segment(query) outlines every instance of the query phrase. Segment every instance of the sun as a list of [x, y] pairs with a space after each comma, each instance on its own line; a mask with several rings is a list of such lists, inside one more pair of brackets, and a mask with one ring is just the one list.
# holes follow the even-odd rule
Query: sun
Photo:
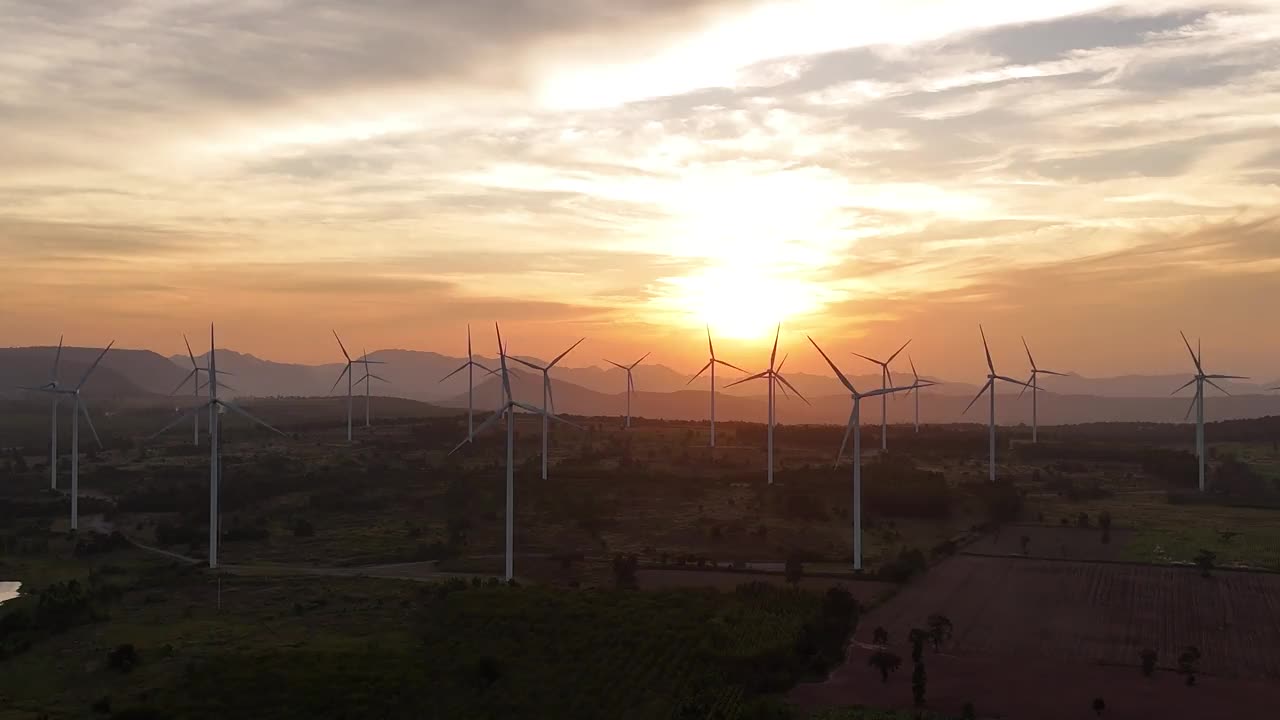
[[776, 326], [792, 318], [817, 311], [823, 303], [822, 292], [814, 283], [773, 273], [767, 268], [740, 265], [708, 268], [693, 274], [664, 280], [667, 289], [661, 304], [681, 315], [686, 325], [707, 325], [715, 336], [744, 341], [764, 340], [771, 337]]

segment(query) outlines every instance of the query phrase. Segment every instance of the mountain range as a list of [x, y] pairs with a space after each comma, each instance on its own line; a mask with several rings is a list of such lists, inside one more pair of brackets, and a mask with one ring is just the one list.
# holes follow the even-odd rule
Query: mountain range
[[[1190, 389], [1173, 398], [1169, 393], [1188, 379], [1189, 375], [1128, 376], [1097, 378], [1070, 375], [1043, 379], [1038, 416], [1043, 424], [1113, 421], [1181, 422], [1190, 401]], [[345, 378], [335, 385], [344, 367], [341, 363], [313, 365], [279, 363], [220, 348], [217, 366], [230, 375], [219, 379], [230, 387], [229, 395], [263, 397], [309, 397], [345, 393]], [[440, 380], [466, 360], [431, 352], [390, 349], [370, 353], [369, 358], [384, 363], [369, 368], [388, 382], [374, 382], [373, 395], [413, 399], [447, 407], [466, 407], [467, 372]], [[175, 391], [191, 369], [191, 359], [185, 354], [166, 358], [149, 350], [112, 349], [85, 387], [84, 395], [124, 402], [155, 402]], [[690, 384], [690, 375], [660, 364], [638, 366], [634, 372], [637, 393], [632, 400], [633, 416], [689, 420], [705, 419], [709, 412], [708, 382], [705, 376]], [[575, 415], [618, 416], [625, 412], [625, 372], [613, 367], [558, 367], [551, 372], [556, 411]], [[811, 404], [778, 393], [778, 420], [784, 423], [844, 423], [849, 411], [849, 395], [834, 377], [790, 372], [786, 376]], [[1212, 392], [1206, 403], [1206, 418], [1216, 420], [1280, 414], [1280, 395], [1264, 390], [1275, 383], [1237, 381], [1223, 387], [1233, 394], [1229, 397]], [[941, 384], [925, 390], [919, 403], [922, 423], [984, 422], [986, 413], [983, 403], [962, 414], [978, 385], [930, 377]], [[49, 381], [53, 347], [0, 348], [0, 397], [15, 397], [18, 385], [39, 385]], [[766, 415], [765, 386], [761, 381], [724, 388], [742, 374], [725, 370], [718, 375], [717, 419], [762, 421]], [[1031, 400], [1011, 386], [1000, 389], [997, 413], [1001, 423], [1030, 422]], [[59, 374], [64, 385], [76, 384], [100, 349], [65, 347]], [[476, 370], [475, 406], [478, 410], [498, 405], [500, 390], [496, 377]], [[538, 374], [521, 368], [512, 383], [518, 400], [541, 404], [541, 385]], [[913, 418], [914, 401], [893, 397], [888, 401], [890, 422], [907, 422]], [[862, 390], [880, 386], [879, 374], [851, 375], [850, 380]], [[869, 401], [864, 410], [864, 422], [878, 422], [880, 404]], [[496, 358], [476, 356], [478, 362], [496, 369]], [[192, 389], [188, 382], [177, 395], [190, 396]], [[911, 377], [901, 373], [894, 378], [905, 385]], [[363, 367], [356, 366], [355, 380], [364, 376]], [[205, 366], [205, 354], [195, 360]]]

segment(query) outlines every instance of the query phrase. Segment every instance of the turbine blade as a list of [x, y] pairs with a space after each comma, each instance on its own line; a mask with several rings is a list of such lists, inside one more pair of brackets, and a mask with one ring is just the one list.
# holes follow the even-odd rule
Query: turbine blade
[[169, 396], [173, 396], [178, 390], [182, 389], [193, 376], [197, 376], [197, 369], [194, 368], [186, 374], [183, 379], [169, 394]]
[[1213, 380], [1206, 378], [1205, 382], [1222, 392], [1226, 395], [1230, 396], [1231, 394], [1220, 386], [1216, 384]]
[[193, 371], [199, 367], [194, 357], [194, 354], [192, 350], [186, 335], [184, 332], [183, 337], [185, 346], [186, 345], [191, 363], [193, 367]]
[[375, 374], [366, 375], [366, 378], [371, 378], [379, 381], [385, 383], [390, 384], [389, 381]]
[[769, 371], [764, 371], [728, 384], [724, 387], [730, 387], [744, 383], [753, 380], [764, 378], [769, 375]]
[[686, 383], [686, 387], [699, 377], [706, 371], [711, 367], [714, 361], [710, 360]]
[[1006, 376], [996, 375], [995, 379], [1003, 380], [1004, 381], [1026, 387], [1028, 386], [1028, 384], [1016, 379]]
[[[466, 369], [470, 363], [464, 363], [456, 369], [441, 378], [438, 382], [442, 382], [446, 380], [461, 371]], [[473, 363], [477, 365], [479, 363]], [[491, 373], [494, 371], [490, 371]]]
[[585, 338], [581, 338], [558, 356], [548, 364], [547, 369], [553, 367], [562, 359], [581, 343], [585, 340]]
[[1068, 376], [1067, 373], [1058, 372], [1049, 370], [1040, 369], [1036, 369], [1035, 372], [1039, 374], [1045, 374], [1055, 376]]
[[246, 411], [238, 405], [232, 402], [219, 399], [214, 401], [217, 404], [231, 410], [255, 423], [272, 431], [282, 436], [286, 436], [283, 432], [274, 427]]
[[[784, 396], [788, 399], [790, 399], [790, 395], [787, 391], [786, 387], [785, 387], [780, 384], [779, 383], [776, 387], [781, 390]], [[775, 383], [779, 377], [775, 372], [774, 377]]]
[[1210, 375], [1205, 375], [1206, 379], [1251, 379], [1244, 376], [1239, 376], [1219, 374], [1214, 374]]
[[1171, 395], [1175, 395], [1196, 382], [1196, 378], [1193, 378], [1186, 383], [1182, 386], [1172, 392]]
[[919, 383], [920, 379], [912, 358], [909, 354], [908, 358], [911, 369], [916, 383]]
[[789, 357], [789, 354], [784, 354], [784, 358], [779, 364], [777, 368], [775, 368], [775, 372], [780, 372], [780, 371]]
[[1035, 372], [1034, 370], [1028, 381], [1028, 384], [1023, 386], [1018, 395], [1018, 399], [1021, 399], [1025, 393], [1027, 389], [1031, 387], [1029, 383], [1035, 380]]
[[622, 370], [627, 370], [629, 369], [625, 366], [611, 360], [603, 359], [607, 362]]
[[582, 431], [582, 427], [555, 414], [530, 405], [519, 402], [514, 402], [511, 404], [532, 413], [540, 415], [545, 414], [548, 418], [557, 422], [568, 425]]
[[980, 323], [980, 332], [982, 339], [987, 362], [991, 373], [994, 374], [994, 368], [993, 363], [986, 338], [985, 337], [985, 331]]
[[827, 355], [810, 336], [806, 336], [815, 348], [829, 365], [842, 384], [852, 393], [857, 393], [854, 387], [850, 382]]
[[838, 467], [839, 463], [842, 458], [848, 440], [853, 428], [854, 422], [854, 416], [855, 410], [851, 407], [850, 415], [834, 465]]
[[910, 339], [906, 342], [885, 361], [885, 365], [887, 366], [910, 344], [911, 340]]
[[733, 364], [719, 359], [713, 358], [713, 362], [736, 370], [740, 372], [746, 373], [748, 371]]
[[114, 340], [109, 343], [107, 347], [102, 350], [93, 363], [85, 373], [76, 387], [77, 391], [82, 387], [110, 349], [114, 344]]
[[470, 442], [475, 437], [479, 435], [487, 429], [500, 421], [511, 404], [507, 403], [502, 406], [498, 409], [488, 418], [476, 428], [474, 432], [469, 434], [467, 438], [457, 445], [454, 449], [450, 451], [449, 455], [453, 454]]
[[179, 415], [169, 423], [164, 426], [159, 430], [145, 438], [145, 441], [149, 441], [182, 422], [207, 409], [215, 401], [208, 401], [197, 406], [188, 409]]
[[1198, 371], [1202, 372], [1201, 368], [1200, 359], [1192, 349], [1184, 332], [1180, 331], [1180, 334], [1188, 351], [1192, 358], [1194, 363], [1196, 366]]
[[84, 417], [97, 445], [102, 449], [103, 445], [90, 417], [87, 405], [82, 398], [79, 404]]
[[774, 342], [770, 357], [770, 366], [771, 371], [774, 367], [774, 363], [776, 358], [776, 354], [780, 333], [780, 323], [778, 323], [775, 333], [775, 342]]
[[1034, 375], [1037, 370], [1034, 360], [1024, 337], [1021, 338], [1021, 339]]
[[333, 334], [338, 343], [343, 354], [347, 361], [350, 363], [351, 359], [342, 342], [336, 332], [336, 330], [332, 330]]
[[812, 404], [784, 377], [780, 375], [776, 375], [777, 379], [783, 383], [787, 387], [791, 389], [796, 395], [798, 397], [807, 404], [810, 405]]
[[60, 358], [63, 346], [64, 336], [60, 335], [58, 347], [55, 355], [55, 359], [52, 368], [52, 373], [51, 382], [56, 386], [58, 379], [59, 372]]
[[524, 365], [535, 370], [542, 371], [550, 368], [544, 368], [535, 364], [514, 356], [509, 358], [516, 362]]
[[1188, 419], [1195, 408], [1199, 397], [1198, 395], [1192, 397], [1192, 399], [1187, 411], [1184, 416], [1184, 421]]
[[962, 414], [967, 414], [968, 410], [978, 401], [989, 388], [994, 393], [993, 383], [993, 379], [989, 379], [982, 387], [979, 392], [966, 407]]
[[852, 352], [851, 354], [881, 366], [887, 364], [876, 359], [856, 352]]
[[708, 342], [709, 354], [714, 362], [715, 357], [714, 350], [712, 342], [711, 333], [710, 335], [709, 325], [706, 326], [706, 331]]
[[861, 398], [876, 397], [874, 396], [886, 395], [909, 391], [918, 387], [913, 385], [914, 386], [909, 386], [891, 387], [882, 389], [878, 389], [864, 393], [859, 394]]
[[548, 404], [548, 410], [553, 413], [555, 406], [553, 384], [549, 377], [544, 377], [544, 381], [547, 392]]
[[633, 369], [637, 366], [651, 354], [650, 352], [646, 352], [643, 356], [633, 363], [628, 369]]
[[329, 392], [332, 393], [336, 388], [340, 382], [347, 374], [351, 370], [351, 365], [349, 361], [344, 367], [342, 371], [331, 387]]

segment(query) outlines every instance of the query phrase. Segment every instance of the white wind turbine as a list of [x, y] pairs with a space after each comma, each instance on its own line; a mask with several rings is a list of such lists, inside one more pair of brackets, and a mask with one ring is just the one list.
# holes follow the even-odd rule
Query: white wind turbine
[[1207, 374], [1203, 371], [1202, 362], [1202, 356], [1198, 351], [1193, 351], [1184, 333], [1180, 333], [1196, 368], [1196, 374], [1185, 384], [1173, 392], [1174, 395], [1195, 383], [1196, 391], [1187, 414], [1189, 416], [1192, 410], [1196, 411], [1196, 452], [1198, 459], [1198, 483], [1199, 491], [1203, 493], [1206, 489], [1204, 435], [1204, 386], [1206, 382], [1225, 394], [1231, 394], [1212, 381], [1216, 379], [1249, 379], [1245, 377], [1220, 374]]
[[366, 372], [368, 364], [384, 364], [380, 361], [370, 361], [366, 356], [352, 360], [337, 333], [332, 331], [346, 360], [344, 368], [329, 391], [332, 392], [345, 376], [348, 380], [347, 397], [347, 440], [349, 444], [352, 440], [353, 393], [354, 377], [354, 365], [362, 363], [366, 366]]
[[708, 325], [707, 334], [709, 353], [709, 361], [685, 385], [690, 384], [705, 372], [710, 371], [710, 401], [711, 405], [710, 420], [710, 447], [714, 448], [716, 436], [715, 431], [715, 411], [716, 389], [715, 373], [717, 363], [744, 373], [747, 372], [737, 366], [717, 358], [715, 354]]
[[497, 323], [495, 324], [499, 353], [501, 375], [504, 393], [504, 404], [472, 433], [452, 450], [450, 456], [472, 441], [473, 435], [478, 434], [501, 420], [505, 414], [507, 421], [506, 465], [505, 570], [505, 577], [509, 582], [514, 576], [514, 443], [515, 413], [516, 408], [561, 422], [576, 428], [578, 426], [544, 410], [516, 401], [512, 398], [505, 350]]
[[1024, 338], [1021, 338], [1031, 367], [1031, 373], [1028, 384], [1019, 393], [1020, 399], [1029, 387], [1032, 393], [1033, 415], [1033, 429], [1032, 440], [1033, 444], [1038, 442], [1038, 375], [1067, 376], [1064, 373], [1038, 368]]
[[467, 361], [457, 368], [442, 378], [439, 382], [443, 382], [464, 369], [468, 372], [468, 442], [474, 433], [474, 415], [473, 402], [474, 380], [474, 368], [479, 368], [489, 374], [496, 374], [495, 370], [489, 368], [474, 360], [473, 355], [470, 328], [467, 324]]
[[[208, 373], [208, 367], [198, 365], [185, 334], [183, 334], [184, 342], [186, 346], [192, 366], [191, 370], [169, 395], [174, 395], [185, 386], [188, 381], [192, 381], [193, 395], [198, 404], [200, 396], [200, 390], [208, 386], [207, 380], [202, 383], [200, 377], [200, 372]], [[199, 414], [193, 416], [193, 445], [198, 445]], [[223, 371], [219, 371], [219, 375], [229, 375], [233, 374]], [[228, 389], [232, 389], [229, 385], [225, 385]]]
[[783, 358], [782, 362], [775, 366], [777, 347], [780, 334], [780, 323], [775, 333], [775, 340], [770, 356], [769, 368], [761, 372], [731, 383], [725, 387], [730, 387], [757, 379], [766, 379], [768, 383], [767, 453], [768, 459], [768, 467], [767, 480], [768, 484], [773, 484], [774, 458], [773, 440], [775, 420], [775, 406], [776, 388], [782, 387], [785, 395], [785, 388], [789, 388], [808, 405], [810, 403], [780, 373], [781, 368], [785, 364], [787, 357]]
[[860, 394], [852, 384], [810, 336], [809, 340], [827, 362], [840, 381], [850, 391], [853, 402], [850, 416], [836, 461], [837, 466], [851, 432], [854, 438], [853, 455], [852, 522], [854, 571], [863, 570], [862, 535], [861, 521], [862, 517], [860, 416], [862, 398], [880, 396], [905, 391], [924, 386], [920, 384], [904, 387], [886, 387]]
[[356, 362], [363, 362], [365, 375], [355, 384], [365, 383], [365, 425], [368, 429], [371, 425], [370, 417], [371, 401], [371, 383], [373, 379], [386, 384], [390, 382], [385, 379], [370, 372], [369, 365], [378, 361], [369, 361], [367, 351], [362, 350], [363, 354], [361, 360]]
[[582, 338], [567, 349], [545, 366], [540, 366], [516, 357], [510, 358], [513, 360], [542, 373], [543, 381], [541, 468], [541, 479], [547, 479], [548, 467], [548, 439], [549, 435], [548, 414], [554, 411], [554, 403], [552, 387], [548, 372], [562, 359], [582, 342], [586, 339]]
[[985, 392], [989, 392], [990, 407], [989, 420], [989, 469], [990, 481], [994, 483], [996, 478], [996, 381], [999, 380], [1026, 387], [1027, 383], [1005, 376], [996, 374], [983, 329], [980, 324], [980, 330], [989, 371], [986, 382], [975, 397], [966, 408], [964, 414], [968, 411]]
[[605, 361], [625, 371], [626, 375], [626, 411], [625, 428], [630, 428], [631, 424], [631, 398], [635, 388], [632, 372], [635, 367], [650, 355], [648, 352], [628, 367], [607, 359]]
[[50, 466], [50, 475], [51, 489], [56, 490], [57, 486], [56, 480], [57, 476], [57, 443], [58, 437], [57, 412], [60, 398], [58, 393], [52, 391], [60, 390], [59, 379], [59, 369], [60, 357], [63, 345], [63, 336], [60, 335], [58, 347], [55, 356], [51, 371], [50, 381], [38, 389], [51, 393], [51, 421]]
[[[884, 362], [856, 352], [852, 354], [880, 366], [882, 370], [882, 389], [888, 388], [892, 382], [892, 375], [890, 369], [890, 363], [911, 343], [910, 338]], [[887, 450], [887, 400], [888, 394], [882, 394], [881, 437], [881, 450]]]
[[220, 416], [228, 409], [280, 435], [285, 434], [252, 415], [232, 402], [220, 399], [217, 394], [218, 387], [214, 341], [214, 327], [211, 323], [210, 329], [209, 378], [209, 400], [202, 404], [189, 409], [147, 439], [152, 439], [185, 420], [190, 416], [195, 416], [207, 408], [209, 412], [209, 424], [211, 440], [210, 471], [210, 506], [208, 552], [208, 563], [210, 568], [217, 568], [219, 537], [219, 505], [220, 451], [219, 432]]
[[937, 385], [938, 383], [926, 380], [922, 381], [915, 367], [912, 359], [909, 354], [909, 363], [914, 377], [914, 381], [907, 391], [908, 396], [914, 392], [914, 424], [915, 432], [919, 433], [920, 422], [919, 418], [920, 392], [921, 388]]
[[[79, 421], [82, 414], [100, 448], [102, 444], [89, 415], [88, 409], [81, 396], [81, 391], [90, 376], [113, 345], [114, 341], [104, 348], [82, 377], [78, 384], [69, 389], [61, 386], [56, 379], [57, 367], [61, 349], [61, 338], [59, 350], [55, 357], [54, 380], [39, 387], [23, 387], [19, 389], [51, 393], [54, 397], [54, 418], [52, 426], [56, 450], [56, 412], [58, 395], [71, 395], [73, 400], [71, 467], [71, 497], [70, 528], [73, 532], [78, 529], [78, 512]], [[56, 475], [53, 482], [56, 486]]]

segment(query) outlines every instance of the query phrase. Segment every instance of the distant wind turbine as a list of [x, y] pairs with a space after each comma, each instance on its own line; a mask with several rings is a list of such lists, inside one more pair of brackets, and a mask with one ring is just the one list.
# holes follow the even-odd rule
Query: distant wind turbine
[[980, 324], [980, 330], [989, 371], [986, 382], [975, 397], [964, 410], [964, 415], [985, 392], [989, 392], [990, 407], [989, 418], [989, 467], [990, 481], [994, 483], [996, 478], [996, 381], [999, 380], [1026, 387], [1027, 383], [1005, 376], [996, 374], [983, 328]]
[[775, 406], [776, 388], [784, 387], [783, 392], [786, 393], [785, 388], [790, 388], [800, 399], [809, 404], [808, 400], [785, 379], [779, 372], [786, 361], [786, 355], [781, 362], [775, 366], [778, 342], [780, 335], [780, 323], [775, 331], [775, 340], [770, 356], [769, 369], [729, 384], [727, 388], [757, 379], [766, 379], [768, 383], [768, 393], [767, 444], [768, 467], [767, 480], [768, 484], [773, 484], [774, 464], [774, 445], [773, 440], [775, 420]]
[[467, 370], [468, 384], [468, 442], [474, 434], [474, 413], [473, 402], [474, 380], [474, 368], [478, 368], [491, 375], [498, 372], [474, 360], [472, 346], [470, 328], [467, 324], [467, 361], [438, 381], [443, 382], [464, 369]]
[[514, 443], [515, 412], [517, 408], [561, 422], [576, 428], [580, 427], [547, 411], [516, 401], [512, 398], [506, 352], [497, 323], [495, 324], [499, 353], [501, 375], [504, 393], [504, 404], [473, 432], [450, 452], [451, 456], [472, 440], [473, 435], [477, 435], [501, 420], [505, 415], [507, 419], [506, 469], [506, 500], [505, 577], [509, 582], [514, 576]]
[[380, 361], [370, 361], [366, 356], [354, 360], [350, 357], [335, 330], [333, 333], [346, 360], [345, 366], [330, 390], [331, 393], [345, 376], [348, 380], [347, 397], [347, 443], [352, 442], [353, 391], [354, 379], [353, 365], [363, 363], [366, 367], [370, 364], [384, 364]]
[[[910, 339], [905, 343], [886, 360], [882, 361], [856, 352], [852, 354], [880, 366], [882, 370], [882, 389], [888, 388], [892, 382], [892, 375], [890, 369], [890, 363], [911, 343]], [[888, 393], [881, 395], [882, 402], [881, 431], [882, 450], [887, 450], [887, 401]]]
[[59, 342], [51, 370], [50, 381], [39, 389], [51, 393], [51, 428], [50, 461], [49, 465], [51, 489], [56, 490], [57, 486], [57, 448], [58, 434], [57, 413], [60, 397], [56, 391], [60, 389], [59, 380], [59, 371], [60, 357], [63, 345], [63, 336], [60, 335]]
[[707, 332], [709, 355], [709, 360], [685, 385], [690, 384], [705, 372], [710, 370], [710, 401], [711, 405], [710, 420], [710, 447], [714, 448], [716, 439], [715, 426], [715, 412], [716, 386], [715, 373], [717, 364], [722, 365], [746, 373], [743, 369], [726, 361], [721, 360], [716, 357], [708, 325]]
[[197, 415], [207, 408], [209, 412], [211, 443], [210, 468], [210, 505], [208, 555], [208, 564], [210, 568], [217, 568], [219, 539], [219, 505], [220, 451], [219, 432], [220, 416], [228, 409], [247, 418], [253, 422], [281, 435], [285, 434], [252, 415], [233, 402], [220, 399], [217, 394], [218, 387], [214, 341], [214, 327], [211, 323], [210, 329], [209, 376], [209, 400], [184, 412], [171, 422], [146, 439], [151, 440], [192, 416]]
[[[173, 396], [191, 380], [195, 401], [199, 403], [200, 391], [208, 386], [207, 380], [201, 383], [200, 372], [208, 373], [208, 366], [201, 366], [197, 363], [186, 336], [183, 334], [184, 343], [187, 349], [192, 366], [192, 369], [174, 389], [168, 395]], [[195, 414], [193, 418], [193, 445], [198, 445], [199, 415]], [[233, 374], [223, 371], [219, 371], [219, 375], [229, 375]]]
[[562, 359], [582, 342], [586, 339], [582, 338], [575, 343], [545, 366], [540, 366], [516, 357], [510, 358], [513, 360], [542, 373], [543, 379], [541, 470], [542, 479], [547, 479], [548, 467], [548, 442], [549, 430], [548, 421], [549, 413], [554, 411], [554, 403], [552, 387], [548, 372]]
[[926, 380], [922, 381], [915, 367], [912, 359], [909, 354], [909, 363], [913, 374], [914, 380], [913, 384], [908, 388], [907, 394], [914, 394], [914, 422], [915, 432], [918, 433], [920, 425], [919, 417], [920, 393], [921, 388], [937, 385], [938, 383]]
[[853, 404], [842, 445], [836, 461], [838, 466], [840, 457], [843, 453], [845, 443], [852, 432], [854, 440], [853, 453], [852, 524], [853, 544], [853, 564], [855, 572], [863, 570], [862, 531], [861, 524], [862, 516], [861, 459], [860, 422], [861, 400], [867, 397], [882, 396], [921, 387], [919, 383], [905, 387], [888, 387], [859, 394], [852, 384], [810, 336], [810, 341], [826, 361], [841, 382], [851, 394]]
[[81, 391], [90, 376], [113, 345], [113, 340], [100, 353], [76, 385], [70, 389], [62, 387], [56, 380], [56, 367], [60, 356], [61, 344], [60, 338], [59, 352], [55, 357], [55, 379], [39, 387], [20, 387], [24, 390], [50, 393], [55, 397], [54, 408], [53, 434], [56, 438], [56, 400], [59, 395], [71, 395], [73, 400], [71, 467], [71, 499], [70, 528], [73, 532], [78, 529], [78, 478], [79, 456], [78, 442], [79, 434], [79, 421], [82, 414], [100, 448], [102, 444], [90, 417], [87, 406], [81, 396]]
[[1029, 388], [1032, 392], [1033, 408], [1033, 429], [1032, 440], [1033, 444], [1038, 442], [1038, 379], [1038, 375], [1067, 376], [1064, 373], [1038, 368], [1024, 337], [1022, 341], [1031, 367], [1031, 373], [1028, 383], [1019, 393], [1019, 399]]
[[632, 371], [637, 366], [651, 354], [646, 352], [642, 357], [629, 366], [625, 366], [611, 360], [605, 359], [605, 361], [625, 371], [626, 375], [626, 412], [625, 427], [629, 429], [631, 425], [631, 398], [635, 388]]
[[371, 384], [372, 380], [377, 380], [385, 384], [390, 382], [385, 379], [377, 375], [370, 372], [369, 366], [373, 361], [368, 360], [368, 356], [367, 351], [362, 350], [363, 353], [361, 361], [364, 366], [364, 376], [355, 384], [364, 383], [365, 387], [366, 400], [365, 405], [365, 415], [366, 429], [371, 426], [370, 414], [371, 404]]
[[1204, 431], [1204, 385], [1207, 383], [1227, 395], [1231, 394], [1214, 382], [1215, 379], [1248, 379], [1247, 377], [1221, 374], [1205, 374], [1202, 365], [1202, 354], [1192, 349], [1184, 333], [1180, 333], [1196, 369], [1196, 374], [1185, 384], [1171, 394], [1176, 394], [1195, 383], [1196, 389], [1187, 416], [1194, 410], [1196, 414], [1196, 452], [1198, 459], [1198, 490], [1203, 493], [1206, 489]]

